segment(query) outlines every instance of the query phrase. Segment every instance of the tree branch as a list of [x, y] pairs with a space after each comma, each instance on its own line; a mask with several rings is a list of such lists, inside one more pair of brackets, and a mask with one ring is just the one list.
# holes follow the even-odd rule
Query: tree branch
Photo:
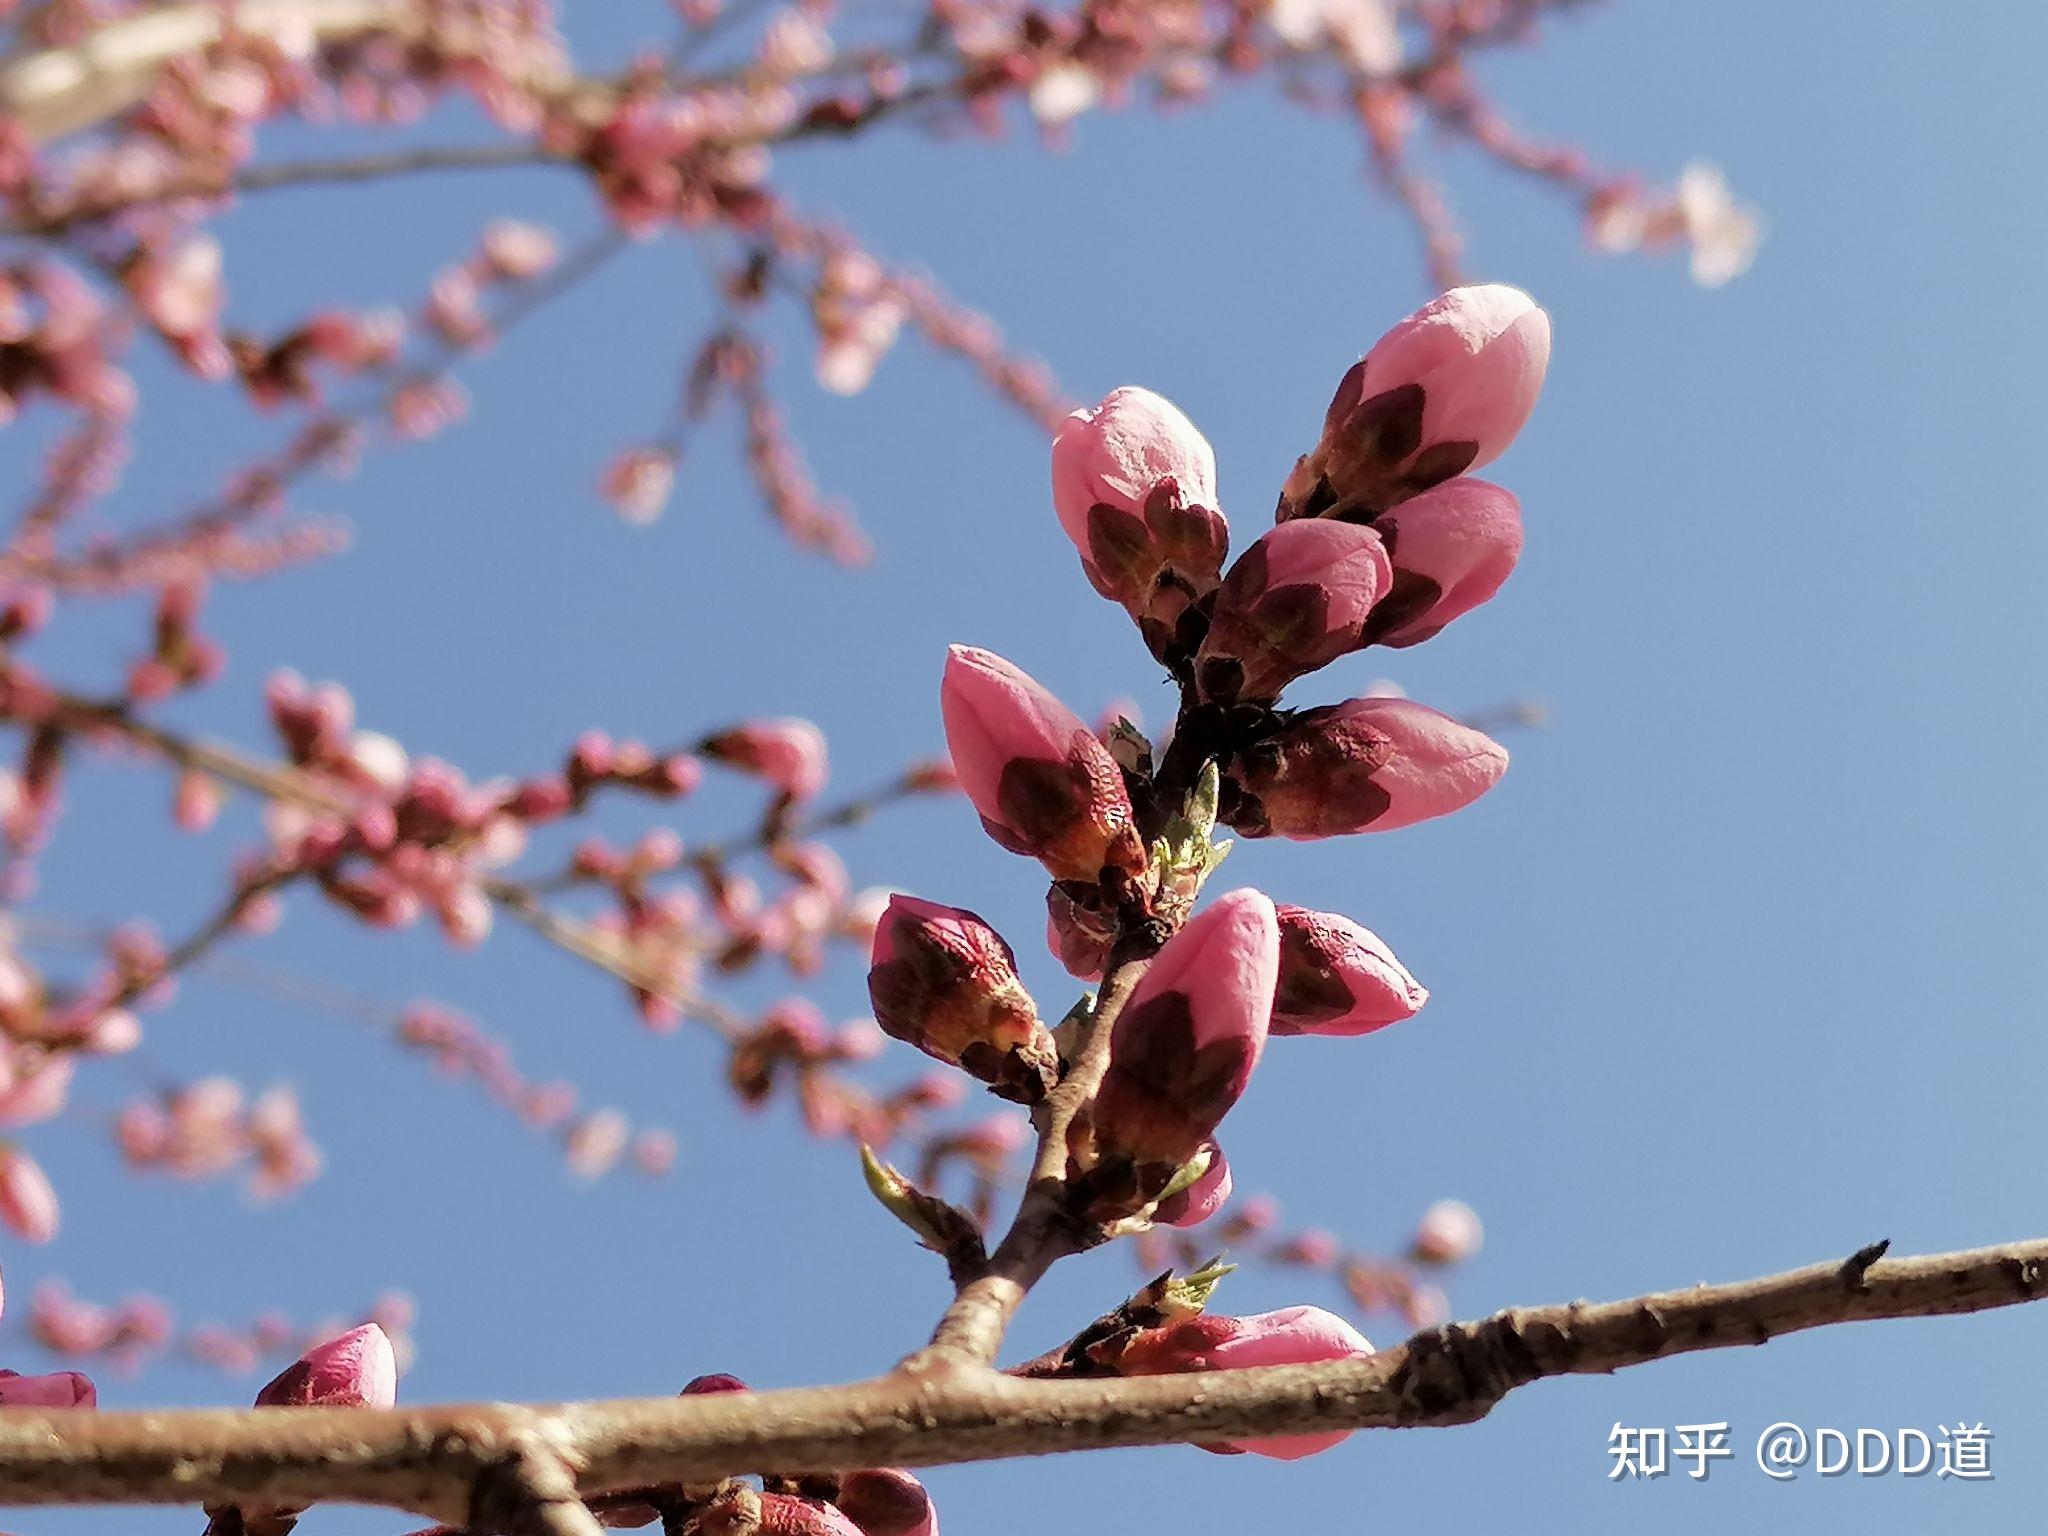
[[1066, 1213], [1068, 1133], [1079, 1111], [1094, 1095], [1107, 1068], [1110, 1031], [1158, 945], [1125, 936], [1106, 963], [1103, 981], [1067, 1070], [1036, 1116], [1040, 1139], [1025, 1194], [1011, 1227], [981, 1273], [961, 1286], [925, 1348], [904, 1362], [904, 1368], [915, 1373], [953, 1362], [989, 1366], [998, 1354], [1009, 1320], [1027, 1292], [1057, 1260], [1080, 1250], [1086, 1240]]
[[825, 1388], [532, 1407], [475, 1405], [382, 1411], [311, 1408], [99, 1414], [18, 1410], [0, 1413], [0, 1505], [360, 1502], [394, 1506], [458, 1525], [471, 1518], [477, 1483], [543, 1446], [553, 1465], [570, 1469], [583, 1499], [647, 1485], [711, 1481], [748, 1471], [819, 1472], [885, 1465], [925, 1466], [1078, 1450], [1362, 1428], [1444, 1426], [1477, 1421], [1512, 1389], [1546, 1377], [1610, 1372], [1667, 1356], [1765, 1342], [1786, 1333], [1851, 1321], [1948, 1315], [2018, 1304], [2048, 1296], [2048, 1239], [1899, 1260], [1858, 1255], [1752, 1281], [1679, 1290], [1615, 1302], [1512, 1309], [1480, 1322], [1427, 1329], [1397, 1347], [1357, 1361], [1124, 1379], [1021, 1380], [970, 1366]]

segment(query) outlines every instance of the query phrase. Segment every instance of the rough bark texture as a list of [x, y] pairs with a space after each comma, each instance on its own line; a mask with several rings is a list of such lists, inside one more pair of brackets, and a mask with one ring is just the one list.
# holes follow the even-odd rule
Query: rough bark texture
[[[1879, 1244], [1850, 1258], [1751, 1281], [1667, 1292], [1616, 1302], [1512, 1309], [1481, 1322], [1426, 1329], [1400, 1346], [1361, 1360], [1322, 1365], [1128, 1379], [1016, 1380], [972, 1364], [927, 1363], [922, 1370], [840, 1387], [537, 1407], [479, 1405], [379, 1411], [311, 1409], [111, 1414], [27, 1410], [0, 1413], [0, 1504], [312, 1503], [335, 1500], [396, 1506], [456, 1524], [470, 1519], [479, 1486], [538, 1456], [543, 1482], [565, 1472], [582, 1495], [765, 1470], [792, 1472], [942, 1464], [1064, 1451], [1352, 1428], [1448, 1425], [1478, 1420], [1512, 1389], [1547, 1376], [1607, 1372], [1674, 1354], [1763, 1342], [1792, 1331], [1850, 1321], [1970, 1312], [2035, 1300], [2048, 1293], [2048, 1239], [1962, 1252], [1884, 1260]], [[530, 1529], [587, 1533], [556, 1482], [532, 1494], [553, 1524]]]

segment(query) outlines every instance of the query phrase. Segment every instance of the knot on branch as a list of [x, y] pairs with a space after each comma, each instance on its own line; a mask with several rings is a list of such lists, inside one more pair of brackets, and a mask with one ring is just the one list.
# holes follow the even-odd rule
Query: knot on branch
[[[1400, 1423], [1446, 1425], [1474, 1422], [1486, 1415], [1510, 1390], [1546, 1375], [1535, 1340], [1530, 1339], [1521, 1316], [1510, 1310], [1475, 1325], [1449, 1324], [1419, 1332], [1402, 1347], [1403, 1358], [1387, 1384], [1402, 1404]], [[1569, 1349], [1572, 1340], [1560, 1333], [1558, 1342]]]
[[467, 1529], [473, 1536], [600, 1536], [602, 1528], [578, 1494], [575, 1478], [567, 1460], [536, 1437], [523, 1437], [505, 1457], [478, 1474], [472, 1489]]

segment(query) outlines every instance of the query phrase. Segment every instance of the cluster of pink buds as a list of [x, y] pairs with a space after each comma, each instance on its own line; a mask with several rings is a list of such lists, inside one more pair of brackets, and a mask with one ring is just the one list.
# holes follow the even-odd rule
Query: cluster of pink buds
[[559, 1080], [529, 1081], [518, 1069], [506, 1044], [488, 1034], [472, 1019], [436, 1002], [420, 1001], [408, 1006], [391, 1021], [399, 1043], [426, 1055], [443, 1075], [474, 1081], [492, 1100], [512, 1111], [529, 1128], [556, 1136], [572, 1169], [585, 1179], [603, 1176], [624, 1157], [639, 1173], [656, 1178], [671, 1171], [677, 1154], [676, 1138], [660, 1127], [633, 1128], [616, 1110], [579, 1111], [580, 1093], [574, 1085]]
[[[166, 1351], [175, 1350], [189, 1360], [232, 1374], [247, 1373], [280, 1354], [295, 1355], [350, 1328], [351, 1323], [333, 1318], [306, 1324], [271, 1311], [242, 1323], [200, 1322], [180, 1330], [169, 1307], [161, 1298], [142, 1292], [111, 1304], [97, 1304], [75, 1297], [62, 1283], [51, 1279], [35, 1288], [27, 1327], [39, 1346], [68, 1360], [110, 1363], [117, 1371], [132, 1372]], [[395, 1292], [381, 1296], [360, 1318], [378, 1325], [392, 1341], [401, 1372], [412, 1347], [408, 1336], [415, 1312], [410, 1298]]]
[[[630, 1490], [593, 1501], [592, 1510], [606, 1528], [640, 1528], [661, 1520], [664, 1530], [687, 1530], [705, 1536], [939, 1536], [938, 1514], [924, 1486], [906, 1469], [882, 1468], [834, 1474], [761, 1475], [759, 1488], [734, 1479], [714, 1486], [658, 1485]], [[728, 1373], [711, 1373], [694, 1378], [681, 1391], [682, 1397], [749, 1392], [746, 1382]]]
[[116, 333], [103, 300], [77, 272], [55, 261], [37, 260], [0, 269], [0, 425], [10, 421], [37, 395], [47, 395], [88, 417], [126, 418], [134, 408], [135, 384], [108, 354]]
[[[1481, 732], [1382, 689], [1334, 706], [1283, 711], [1279, 695], [1295, 681], [1370, 643], [1415, 644], [1493, 593], [1520, 550], [1519, 513], [1507, 493], [1456, 477], [1500, 454], [1531, 411], [1548, 356], [1549, 320], [1517, 289], [1452, 290], [1391, 331], [1341, 383], [1319, 443], [1290, 476], [1275, 526], [1230, 566], [1211, 450], [1185, 417], [1158, 396], [1128, 388], [1067, 419], [1052, 448], [1053, 501], [1093, 586], [1126, 609], [1182, 691], [1172, 737], [1161, 756], [1126, 715], [1095, 731], [1020, 668], [982, 649], [952, 646], [940, 694], [955, 775], [990, 838], [1048, 872], [1048, 947], [1073, 975], [1103, 981], [1103, 994], [1050, 1031], [1018, 976], [1013, 949], [974, 912], [899, 895], [889, 904], [871, 950], [870, 995], [883, 1030], [1025, 1104], [1051, 1098], [1085, 1064], [1100, 1075], [1062, 1134], [1064, 1218], [1102, 1238], [1212, 1221], [1250, 1235], [1278, 1219], [1253, 1201], [1226, 1217], [1234, 1176], [1217, 1134], [1273, 1037], [1363, 1035], [1416, 1015], [1429, 994], [1379, 937], [1352, 920], [1237, 889], [1196, 911], [1202, 887], [1229, 848], [1212, 840], [1219, 821], [1251, 835], [1309, 839], [1403, 826], [1465, 807], [1501, 777], [1507, 755]], [[1144, 1374], [1362, 1358], [1371, 1346], [1341, 1319], [1307, 1306], [1242, 1319], [1201, 1314], [1220, 1269], [1209, 1266], [1079, 1337], [1046, 1371], [1057, 1375], [1084, 1346], [1095, 1369]], [[955, 1268], [981, 1254], [979, 1224], [869, 1156], [866, 1171], [877, 1198]], [[1433, 1209], [1407, 1260], [1425, 1266], [1453, 1263], [1477, 1246], [1476, 1217], [1450, 1204]], [[1276, 1262], [1351, 1270], [1333, 1237], [1303, 1233]], [[1343, 1435], [1318, 1433], [1216, 1447], [1292, 1458], [1334, 1445]], [[1430, 1288], [1409, 1282], [1406, 1305], [1419, 1312]]]
[[792, 801], [810, 800], [824, 787], [829, 771], [826, 743], [816, 726], [804, 720], [785, 719], [750, 722], [709, 737], [702, 747], [707, 757], [760, 778]]
[[873, 1059], [886, 1042], [871, 1020], [855, 1020], [833, 1030], [815, 1006], [802, 999], [789, 999], [767, 1010], [754, 1025], [731, 1030], [727, 1078], [745, 1108], [759, 1108], [784, 1088], [795, 1096], [807, 1131], [822, 1138], [845, 1138], [868, 1145], [886, 1145], [915, 1126], [924, 1115], [954, 1105], [960, 1097], [958, 1081], [938, 1074], [926, 1074], [891, 1092], [878, 1093], [845, 1074], [844, 1068]]
[[245, 1162], [250, 1166], [250, 1192], [260, 1199], [286, 1196], [318, 1176], [324, 1159], [304, 1129], [296, 1096], [289, 1088], [272, 1088], [250, 1100], [237, 1082], [220, 1076], [130, 1102], [116, 1118], [116, 1140], [128, 1166], [189, 1179], [213, 1178]]

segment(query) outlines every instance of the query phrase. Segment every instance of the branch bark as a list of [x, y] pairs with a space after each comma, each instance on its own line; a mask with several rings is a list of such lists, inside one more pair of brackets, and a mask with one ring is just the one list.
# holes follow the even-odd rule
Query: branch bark
[[[2048, 1238], [1960, 1252], [1886, 1260], [1880, 1244], [1841, 1260], [1759, 1279], [1659, 1293], [1616, 1302], [1510, 1309], [1478, 1323], [1443, 1325], [1366, 1359], [1319, 1365], [1125, 1379], [1019, 1380], [968, 1364], [829, 1388], [528, 1407], [476, 1405], [386, 1411], [317, 1409], [87, 1414], [74, 1411], [0, 1411], [0, 1505], [362, 1502], [398, 1507], [457, 1525], [471, 1518], [478, 1483], [545, 1446], [551, 1469], [568, 1469], [581, 1497], [764, 1470], [791, 1473], [945, 1464], [1055, 1452], [1362, 1428], [1445, 1426], [1477, 1421], [1512, 1390], [1545, 1377], [1609, 1372], [1672, 1355], [1764, 1342], [1794, 1331], [1861, 1320], [1958, 1314], [2034, 1301], [2048, 1294]], [[574, 1519], [553, 1496], [551, 1518]]]

